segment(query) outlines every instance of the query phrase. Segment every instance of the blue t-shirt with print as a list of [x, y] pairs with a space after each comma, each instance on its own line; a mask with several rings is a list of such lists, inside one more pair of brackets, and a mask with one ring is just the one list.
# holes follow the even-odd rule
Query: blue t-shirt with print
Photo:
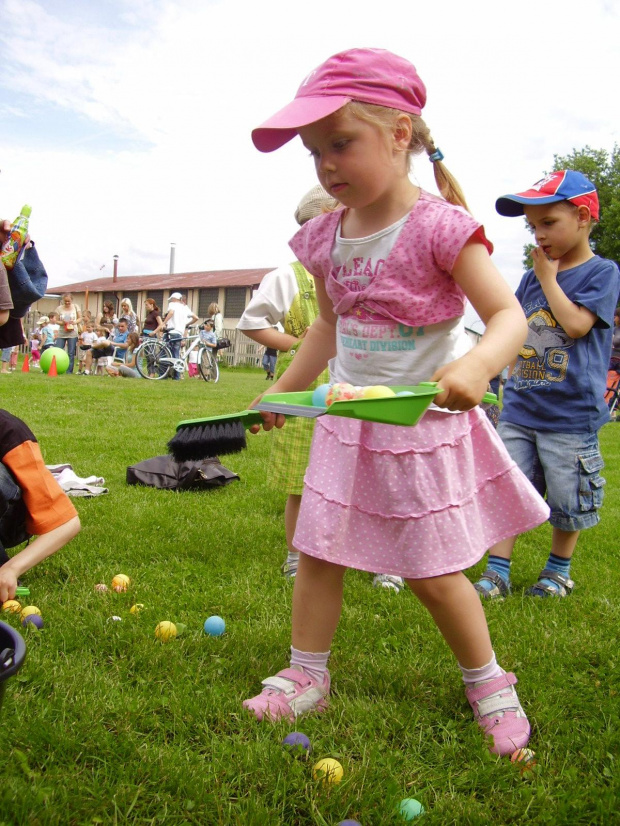
[[558, 273], [557, 282], [571, 301], [590, 310], [598, 318], [588, 334], [578, 339], [571, 338], [556, 320], [533, 270], [526, 272], [515, 294], [525, 313], [529, 328], [527, 339], [518, 356], [515, 368], [504, 389], [501, 420], [538, 430], [566, 433], [594, 433], [610, 419], [604, 397], [613, 330], [614, 313], [620, 289], [620, 273], [614, 261], [595, 256], [579, 266]]

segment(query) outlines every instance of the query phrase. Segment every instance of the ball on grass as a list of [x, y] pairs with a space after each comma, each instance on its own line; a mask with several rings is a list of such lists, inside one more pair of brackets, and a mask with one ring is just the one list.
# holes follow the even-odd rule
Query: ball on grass
[[339, 826], [361, 826], [361, 824], [356, 820], [348, 819], [346, 820], [341, 821], [336, 825]]
[[123, 574], [119, 574], [114, 576], [112, 580], [112, 587], [114, 591], [119, 592], [125, 592], [128, 588], [131, 583], [131, 581], [129, 577]]
[[214, 615], [206, 619], [203, 626], [205, 633], [211, 636], [221, 636], [225, 631], [225, 621], [220, 616]]
[[122, 618], [120, 616], [114, 615], [110, 617], [109, 617], [107, 621], [108, 622], [122, 622]]
[[401, 801], [399, 805], [399, 812], [405, 821], [410, 821], [423, 814], [425, 810], [421, 803], [417, 800], [412, 798], [406, 798]]
[[27, 606], [21, 610], [21, 618], [22, 622], [26, 617], [34, 614], [41, 615], [41, 612], [39, 608], [35, 606]]
[[309, 738], [301, 732], [291, 732], [283, 739], [283, 745], [291, 751], [296, 753], [303, 757], [307, 757], [311, 751], [311, 744]]
[[517, 762], [529, 763], [533, 760], [535, 756], [535, 752], [528, 748], [521, 748], [512, 753], [510, 760], [514, 763]]
[[326, 783], [336, 784], [341, 782], [343, 775], [343, 767], [337, 760], [330, 758], [323, 758], [317, 762], [313, 768], [313, 776], [315, 780], [320, 780]]
[[94, 586], [94, 591], [104, 593], [108, 591], [108, 586], [104, 583], [99, 583]]
[[41, 355], [39, 364], [43, 372], [47, 374], [49, 371], [54, 356], [56, 360], [56, 366], [58, 375], [64, 374], [68, 369], [70, 361], [68, 353], [63, 349], [56, 347], [50, 347]]
[[6, 600], [2, 605], [2, 611], [10, 613], [21, 613], [21, 605], [18, 601], [14, 600]]
[[140, 613], [144, 608], [144, 604], [139, 603], [133, 604], [130, 609], [130, 613], [134, 615], [136, 615]]
[[167, 621], [162, 621], [155, 627], [155, 636], [164, 643], [177, 637], [177, 627], [173, 622]]
[[21, 623], [23, 627], [34, 627], [38, 629], [42, 629], [44, 625], [43, 617], [38, 614], [30, 614], [23, 618]]

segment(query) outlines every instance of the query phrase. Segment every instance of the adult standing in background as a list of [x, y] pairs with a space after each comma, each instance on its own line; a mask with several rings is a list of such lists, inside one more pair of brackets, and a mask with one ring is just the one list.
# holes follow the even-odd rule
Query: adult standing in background
[[54, 345], [62, 349], [66, 349], [69, 356], [69, 365], [67, 373], [73, 373], [74, 364], [76, 349], [78, 338], [78, 326], [81, 322], [82, 318], [80, 308], [74, 304], [71, 293], [64, 293], [61, 298], [61, 302], [56, 310], [58, 317], [59, 328]]
[[[175, 292], [170, 295], [169, 300], [168, 311], [163, 321], [163, 326], [167, 332], [170, 349], [173, 358], [178, 359], [180, 355], [181, 343], [185, 333], [186, 327], [198, 321], [198, 318], [187, 305], [182, 302], [182, 297], [180, 293]], [[174, 370], [173, 380], [180, 380], [182, 374]]]
[[133, 309], [132, 303], [129, 298], [124, 297], [121, 301], [120, 309], [121, 308], [120, 318], [124, 318], [127, 322], [128, 333], [137, 332], [138, 326], [138, 321], [137, 316]]
[[103, 308], [102, 313], [99, 314], [96, 326], [102, 326], [111, 334], [118, 323], [118, 319], [116, 315], [114, 304], [111, 300], [105, 300], [103, 303]]
[[142, 334], [143, 336], [156, 337], [158, 330], [163, 328], [163, 322], [160, 313], [161, 313], [160, 309], [153, 298], [147, 298], [145, 301], [146, 317], [143, 325]]
[[212, 302], [208, 308], [208, 316], [213, 322], [213, 329], [218, 341], [223, 337], [223, 317], [217, 302]]

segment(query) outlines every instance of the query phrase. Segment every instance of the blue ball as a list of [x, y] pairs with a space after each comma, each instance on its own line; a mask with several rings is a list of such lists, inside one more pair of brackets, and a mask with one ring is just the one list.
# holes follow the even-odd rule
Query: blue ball
[[410, 821], [419, 816], [424, 814], [425, 810], [421, 803], [417, 800], [412, 798], [407, 798], [402, 800], [399, 806], [399, 812], [403, 819], [407, 821]]
[[22, 621], [22, 626], [26, 627], [32, 625], [39, 629], [43, 628], [44, 624], [43, 618], [37, 614], [30, 614], [25, 617]]
[[283, 741], [283, 745], [287, 747], [292, 751], [299, 752], [304, 752], [307, 756], [311, 751], [311, 744], [309, 738], [304, 734], [300, 732], [292, 732], [286, 736]]
[[205, 633], [211, 636], [221, 636], [225, 631], [225, 621], [220, 616], [214, 615], [205, 620], [204, 625], [204, 629]]
[[330, 384], [322, 384], [314, 389], [312, 396], [312, 405], [318, 407], [326, 407], [326, 397], [328, 392], [330, 388]]

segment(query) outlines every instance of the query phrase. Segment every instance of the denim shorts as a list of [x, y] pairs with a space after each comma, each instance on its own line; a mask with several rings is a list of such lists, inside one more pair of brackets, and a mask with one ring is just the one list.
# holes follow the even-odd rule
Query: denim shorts
[[549, 521], [552, 526], [564, 531], [578, 531], [596, 525], [600, 519], [599, 510], [602, 505], [605, 480], [600, 474], [604, 464], [600, 451], [597, 433], [558, 433], [528, 428], [500, 420], [498, 432], [512, 458], [540, 494], [546, 498], [551, 511]]

